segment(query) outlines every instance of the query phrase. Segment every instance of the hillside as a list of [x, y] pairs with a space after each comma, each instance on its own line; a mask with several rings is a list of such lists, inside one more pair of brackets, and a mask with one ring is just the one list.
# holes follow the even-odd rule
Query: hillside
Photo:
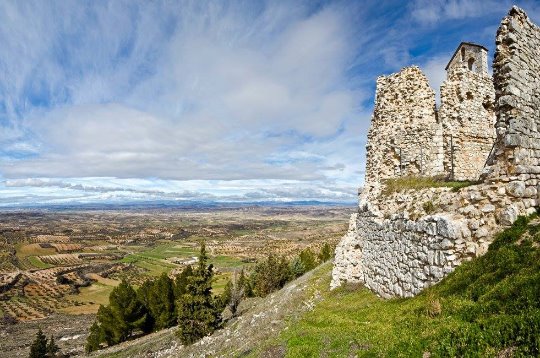
[[498, 235], [486, 255], [463, 264], [441, 282], [414, 298], [383, 300], [364, 287], [350, 285], [329, 291], [331, 265], [327, 263], [289, 284], [281, 290], [263, 299], [249, 303], [241, 317], [228, 323], [226, 328], [190, 347], [181, 347], [174, 336], [174, 328], [100, 352], [105, 357], [231, 356], [254, 357], [286, 357], [403, 356], [493, 356], [504, 357], [537, 356], [540, 352], [540, 220], [535, 215], [527, 219], [522, 217], [511, 227]]

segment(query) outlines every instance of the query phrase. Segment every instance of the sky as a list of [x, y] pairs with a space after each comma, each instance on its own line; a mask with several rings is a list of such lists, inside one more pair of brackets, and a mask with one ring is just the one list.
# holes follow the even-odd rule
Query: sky
[[[0, 206], [79, 203], [117, 203], [160, 200], [265, 201], [315, 200], [354, 203], [364, 178], [366, 134], [369, 127], [377, 76], [395, 72], [414, 63], [422, 68], [436, 91], [445, 77], [444, 67], [461, 40], [486, 45], [492, 58], [497, 27], [513, 3], [505, 0], [324, 1], [205, 1], [121, 1], [5, 0], [0, 3]], [[540, 1], [516, 1], [536, 23], [540, 23]]]

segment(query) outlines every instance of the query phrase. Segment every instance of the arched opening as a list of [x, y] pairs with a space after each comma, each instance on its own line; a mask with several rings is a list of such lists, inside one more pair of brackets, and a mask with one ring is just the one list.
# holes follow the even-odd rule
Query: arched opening
[[465, 49], [463, 46], [461, 49], [461, 60], [462, 62], [465, 61]]
[[474, 65], [475, 61], [474, 58], [470, 58], [468, 61], [468, 69], [472, 71], [475, 71], [475, 63]]

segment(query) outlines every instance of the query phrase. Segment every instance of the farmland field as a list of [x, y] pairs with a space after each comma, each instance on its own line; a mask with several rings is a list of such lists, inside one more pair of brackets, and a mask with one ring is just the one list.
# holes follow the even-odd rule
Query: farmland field
[[91, 319], [101, 304], [107, 304], [109, 292], [123, 279], [137, 286], [164, 273], [173, 276], [181, 271], [197, 257], [201, 241], [205, 242], [210, 262], [215, 266], [214, 293], [220, 293], [234, 272], [242, 267], [248, 269], [255, 262], [271, 253], [291, 257], [308, 246], [316, 252], [326, 241], [334, 246], [347, 229], [348, 214], [354, 209], [347, 207], [252, 207], [188, 210], [161, 209], [64, 211], [45, 210], [35, 211], [0, 211], [0, 324], [5, 327], [0, 348], [16, 349], [14, 355], [26, 356], [27, 352], [18, 342], [19, 335], [30, 331], [24, 327], [34, 327], [36, 322], [45, 322], [62, 336], [64, 317], [85, 317], [81, 320], [75, 320], [69, 332], [81, 332], [59, 342], [61, 347], [76, 347], [82, 349]]

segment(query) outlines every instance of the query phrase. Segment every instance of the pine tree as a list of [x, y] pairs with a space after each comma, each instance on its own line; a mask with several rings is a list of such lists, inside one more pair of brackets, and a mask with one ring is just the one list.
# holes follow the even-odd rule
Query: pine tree
[[317, 265], [316, 259], [314, 254], [310, 248], [306, 248], [301, 252], [299, 256], [301, 261], [305, 268], [305, 272], [309, 271], [316, 267]]
[[250, 277], [255, 295], [263, 297], [276, 290], [281, 288], [291, 279], [292, 275], [289, 263], [285, 257], [278, 258], [271, 254], [266, 258], [268, 259], [259, 262], [255, 267]]
[[149, 314], [146, 315], [146, 319], [141, 326], [141, 330], [145, 333], [149, 333], [155, 330], [155, 317], [151, 314], [150, 305], [151, 297], [154, 291], [154, 283], [149, 279], [144, 281], [142, 285], [138, 288], [137, 293], [137, 297], [141, 303], [145, 306], [145, 309]]
[[213, 265], [207, 265], [208, 256], [207, 258], [204, 241], [201, 246], [198, 265], [192, 276], [188, 277], [188, 283], [186, 287], [186, 292], [182, 294], [178, 301], [178, 318], [179, 328], [177, 333], [183, 344], [189, 344], [193, 343], [199, 339], [210, 334], [221, 325], [221, 312], [218, 304], [212, 294], [212, 289], [211, 285], [213, 274]]
[[328, 261], [332, 256], [331, 248], [329, 244], [326, 242], [323, 246], [318, 256], [319, 262], [322, 263]]
[[298, 257], [296, 257], [292, 260], [291, 265], [291, 272], [294, 277], [299, 277], [303, 275], [306, 271], [305, 267], [302, 262], [302, 260]]
[[179, 299], [186, 291], [187, 286], [189, 277], [193, 276], [193, 270], [191, 266], [192, 265], [188, 265], [182, 272], [176, 276], [175, 280], [174, 291], [176, 300], [177, 299]]
[[56, 357], [60, 349], [59, 348], [56, 344], [54, 340], [54, 337], [51, 335], [49, 342], [47, 345], [46, 349], [47, 353], [47, 357], [51, 357], [52, 358]]
[[86, 353], [89, 353], [98, 350], [100, 347], [101, 342], [105, 340], [102, 328], [99, 325], [97, 321], [95, 321], [90, 328], [90, 332], [86, 342], [85, 349]]
[[109, 297], [109, 306], [100, 305], [96, 318], [101, 333], [96, 332], [87, 343], [91, 349], [96, 346], [95, 340], [100, 339], [97, 347], [102, 340], [106, 341], [108, 345], [113, 345], [124, 341], [137, 329], [143, 329], [147, 321], [148, 317], [145, 307], [139, 300], [133, 287], [123, 280], [118, 286], [114, 288]]
[[45, 358], [47, 355], [47, 340], [40, 327], [37, 333], [36, 332], [36, 337], [30, 348], [30, 352], [29, 357], [32, 358]]
[[148, 307], [155, 323], [155, 330], [172, 327], [176, 323], [177, 315], [176, 317], [174, 288], [173, 281], [164, 272], [153, 284], [149, 298]]

